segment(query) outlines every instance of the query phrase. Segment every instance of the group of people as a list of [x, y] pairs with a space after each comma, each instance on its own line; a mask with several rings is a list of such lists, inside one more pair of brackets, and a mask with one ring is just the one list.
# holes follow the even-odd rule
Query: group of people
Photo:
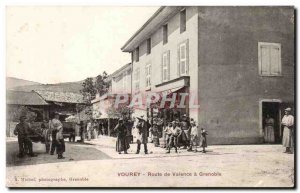
[[14, 135], [15, 135], [18, 137], [19, 153], [18, 157], [22, 158], [27, 154], [32, 157], [34, 157], [37, 155], [33, 153], [33, 149], [32, 142], [30, 138], [30, 135], [34, 133], [34, 132], [27, 121], [25, 120], [27, 119], [25, 115], [21, 115], [23, 116], [20, 116], [20, 121], [16, 126], [14, 131]]
[[201, 128], [200, 134], [199, 136], [198, 127], [196, 123], [192, 118], [190, 122], [188, 119], [183, 119], [185, 120], [181, 122], [178, 120], [171, 122], [165, 127], [164, 131], [166, 135], [166, 146], [167, 152], [165, 153], [170, 153], [171, 148], [173, 147], [175, 148], [175, 152], [177, 153], [177, 149], [181, 146], [188, 151], [193, 151], [193, 147], [194, 148], [194, 152], [197, 152], [197, 146], [199, 146], [203, 148], [202, 153], [206, 153], [205, 147], [206, 149], [207, 145], [207, 138], [206, 136], [208, 135], [207, 131], [203, 128]]
[[[283, 127], [282, 144], [286, 149], [285, 149], [284, 153], [293, 153], [294, 143], [294, 118], [292, 114], [291, 116], [291, 108], [289, 107], [285, 109], [284, 110], [284, 115], [281, 121], [281, 126]], [[275, 143], [276, 139], [275, 138], [275, 119], [268, 114], [267, 114], [265, 119], [264, 122], [264, 139], [265, 143]]]
[[[176, 152], [179, 147], [183, 146], [184, 149], [187, 149], [187, 151], [192, 151], [197, 152], [197, 145], [203, 148], [202, 152], [205, 153], [205, 149], [207, 146], [207, 131], [201, 127], [200, 135], [198, 131], [198, 127], [193, 119], [190, 120], [186, 115], [183, 115], [181, 123], [178, 119], [174, 121], [167, 123], [163, 130], [164, 134], [164, 139], [166, 143], [166, 147], [167, 151], [166, 153], [170, 153], [170, 150], [174, 147]], [[141, 116], [140, 117], [136, 117], [137, 121], [134, 125], [126, 124], [128, 121], [121, 118], [118, 121], [118, 123], [114, 129], [117, 134], [116, 150], [120, 155], [123, 151], [125, 155], [129, 152], [126, 151], [130, 148], [130, 142], [129, 137], [131, 134], [136, 135], [136, 144], [137, 142], [136, 154], [140, 154], [141, 147], [143, 144], [144, 148], [144, 153], [148, 155], [148, 149], [147, 145], [148, 141], [148, 131], [151, 131], [153, 138], [153, 143], [158, 143], [159, 133], [158, 129], [159, 121], [154, 121], [152, 125]], [[130, 130], [135, 131], [135, 134], [131, 133]]]
[[128, 120], [124, 120], [123, 118], [118, 119], [118, 123], [114, 129], [114, 131], [117, 135], [116, 150], [120, 155], [124, 150], [124, 154], [127, 154], [127, 151], [130, 147], [129, 143], [131, 142], [131, 133], [130, 131], [135, 128], [138, 130], [137, 135], [138, 133], [137, 142], [137, 147], [136, 154], [139, 154], [141, 149], [141, 145], [143, 144], [144, 148], [144, 153], [148, 155], [148, 149], [147, 145], [148, 141], [148, 130], [150, 126], [150, 124], [141, 116], [142, 117], [137, 117], [138, 122], [135, 125]]
[[19, 157], [22, 158], [28, 153], [29, 156], [33, 157], [37, 156], [37, 155], [33, 153], [33, 148], [31, 136], [36, 134], [39, 138], [40, 136], [41, 141], [45, 143], [46, 153], [51, 153], [49, 154], [54, 156], [55, 150], [58, 156], [57, 159], [64, 159], [63, 154], [65, 151], [65, 144], [63, 134], [63, 126], [60, 120], [59, 119], [59, 114], [55, 112], [54, 118], [48, 122], [48, 121], [45, 120], [41, 125], [42, 133], [38, 133], [32, 129], [30, 125], [27, 123], [27, 119], [25, 114], [20, 117], [20, 123], [17, 124], [14, 133], [18, 137], [19, 151]]

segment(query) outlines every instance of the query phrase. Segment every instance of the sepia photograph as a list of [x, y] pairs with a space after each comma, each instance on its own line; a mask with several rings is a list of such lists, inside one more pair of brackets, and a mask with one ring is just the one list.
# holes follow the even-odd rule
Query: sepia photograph
[[6, 123], [6, 187], [11, 188], [183, 188], [285, 188], [292, 189], [296, 187], [296, 131], [296, 33], [296, 9], [293, 5], [281, 6], [129, 6], [82, 5], [8, 5], [4, 7], [5, 13]]

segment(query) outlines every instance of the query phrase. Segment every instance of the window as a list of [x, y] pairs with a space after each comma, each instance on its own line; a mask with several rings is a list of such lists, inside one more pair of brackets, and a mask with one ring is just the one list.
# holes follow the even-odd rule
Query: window
[[188, 40], [186, 40], [186, 41], [180, 44], [179, 43], [178, 50], [178, 71], [179, 76], [188, 75], [188, 56], [189, 58], [188, 51]]
[[136, 68], [134, 78], [135, 76], [135, 91], [139, 91], [140, 87], [139, 89], [140, 74], [140, 69], [138, 68]]
[[168, 25], [166, 24], [164, 25], [163, 26], [163, 44], [169, 43], [168, 42]]
[[151, 86], [151, 64], [147, 64], [146, 67], [145, 73], [146, 71], [145, 75], [146, 73], [146, 89], [149, 89]]
[[277, 43], [271, 43], [259, 42], [258, 45], [258, 58], [259, 70], [259, 74], [263, 76], [277, 76], [281, 75], [281, 45]]
[[165, 82], [163, 81], [168, 81], [170, 78], [170, 51], [166, 51], [168, 52], [163, 53], [162, 58], [162, 81]]
[[135, 51], [135, 61], [138, 62], [139, 62], [139, 47], [137, 47]]
[[180, 33], [184, 33], [182, 32], [186, 31], [186, 9], [185, 9], [181, 11], [180, 14]]
[[147, 39], [147, 54], [150, 54], [151, 52], [151, 38]]

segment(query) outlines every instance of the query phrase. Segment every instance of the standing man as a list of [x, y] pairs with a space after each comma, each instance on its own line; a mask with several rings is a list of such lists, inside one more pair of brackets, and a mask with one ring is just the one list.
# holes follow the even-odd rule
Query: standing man
[[87, 125], [87, 132], [88, 136], [87, 140], [90, 141], [91, 139], [91, 135], [93, 127], [92, 126], [92, 120], [90, 120]]
[[294, 145], [293, 142], [294, 144], [294, 118], [291, 114], [291, 108], [289, 107], [285, 109], [285, 114], [283, 118], [282, 119], [282, 123], [281, 123], [284, 128], [283, 132], [283, 136], [282, 143], [286, 150], [284, 153], [288, 153], [290, 154], [292, 153], [292, 149]]
[[24, 157], [25, 153], [24, 147], [26, 146], [28, 148], [29, 152], [29, 156], [34, 157], [37, 155], [33, 154], [32, 146], [32, 142], [28, 136], [30, 133], [31, 129], [29, 125], [26, 121], [26, 115], [25, 117], [24, 115], [20, 117], [20, 123], [17, 124], [15, 130], [14, 129], [14, 134], [18, 136], [19, 151], [19, 155], [17, 155], [21, 158]]
[[50, 141], [51, 143], [50, 136], [51, 135], [50, 132], [49, 125], [47, 120], [44, 120], [42, 124], [41, 125], [42, 131], [42, 135], [44, 139], [46, 151], [47, 155], [48, 154], [50, 150]]
[[171, 148], [173, 147], [175, 148], [175, 152], [178, 153], [177, 148], [178, 144], [177, 146], [178, 143], [177, 142], [178, 140], [177, 139], [180, 133], [181, 132], [182, 132], [179, 126], [179, 122], [177, 123], [174, 121], [173, 120], [172, 127], [170, 129], [171, 135], [169, 141], [168, 147], [168, 151], [165, 153], [170, 153]]
[[80, 139], [81, 137], [80, 142], [84, 143], [84, 138], [85, 138], [84, 134], [85, 136], [84, 129], [84, 125], [83, 121], [80, 121], [79, 127], [80, 127], [79, 131]]
[[56, 151], [57, 145], [58, 143], [56, 137], [57, 139], [56, 135], [58, 131], [58, 128], [63, 127], [61, 121], [59, 119], [59, 115], [60, 114], [56, 113], [55, 112], [54, 117], [50, 122], [50, 127], [52, 136], [52, 140], [50, 154], [53, 155], [54, 155], [55, 149]]
[[56, 152], [57, 150], [57, 155], [58, 155], [57, 159], [64, 159], [63, 154], [64, 151], [65, 153], [65, 144], [63, 134], [63, 128], [62, 126], [58, 126], [56, 136], [57, 148]]
[[172, 127], [172, 122], [169, 122], [165, 128], [164, 130], [165, 136], [166, 145], [166, 149], [168, 149], [169, 145], [169, 143], [172, 133], [172, 129], [173, 125]]
[[[184, 145], [184, 149], [188, 148], [186, 147], [190, 145], [190, 131], [191, 127], [189, 119], [186, 114], [184, 114], [181, 122], [181, 128], [184, 133], [185, 133], [186, 138], [185, 142], [183, 139]], [[189, 148], [188, 151], [191, 151], [191, 148]]]
[[148, 136], [147, 135], [148, 129], [150, 125], [143, 119], [143, 116], [139, 117], [137, 117], [138, 119], [138, 123], [136, 127], [137, 127], [138, 131], [138, 133], [140, 136], [137, 141], [137, 149], [136, 154], [139, 154], [140, 150], [141, 144], [144, 144], [144, 150], [145, 154], [148, 154], [147, 144], [148, 140]]
[[199, 139], [198, 130], [198, 126], [197, 128], [196, 123], [192, 118], [191, 123], [191, 131], [190, 135], [191, 133], [190, 137], [191, 135], [190, 146], [190, 150], [191, 152], [194, 145], [195, 147], [194, 153], [195, 152], [197, 152], [197, 147]]

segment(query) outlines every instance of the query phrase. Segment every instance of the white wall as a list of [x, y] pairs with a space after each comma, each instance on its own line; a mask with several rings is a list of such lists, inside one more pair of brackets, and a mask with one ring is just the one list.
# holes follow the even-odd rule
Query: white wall
[[[177, 71], [177, 49], [178, 45], [188, 39], [189, 43], [189, 64], [190, 86], [190, 91], [197, 93], [198, 89], [198, 22], [198, 12], [197, 7], [187, 7], [186, 10], [187, 20], [186, 27], [186, 31], [180, 34], [180, 13], [178, 13], [167, 22], [168, 26], [168, 43], [163, 46], [162, 37], [162, 26], [156, 32], [151, 35], [151, 46], [152, 44], [151, 54], [147, 55], [147, 41], [145, 41], [140, 45], [139, 49], [140, 55], [139, 62], [133, 61], [133, 80], [132, 84], [133, 94], [135, 93], [135, 84], [134, 73], [136, 68], [140, 68], [140, 92], [146, 92], [146, 83], [145, 66], [150, 63], [152, 64], [151, 89], [152, 91], [155, 90], [155, 85], [162, 83], [161, 76], [161, 72], [162, 54], [166, 51], [170, 50], [170, 80], [174, 79], [179, 77]], [[197, 119], [198, 113], [198, 109], [190, 112], [190, 116]]]

